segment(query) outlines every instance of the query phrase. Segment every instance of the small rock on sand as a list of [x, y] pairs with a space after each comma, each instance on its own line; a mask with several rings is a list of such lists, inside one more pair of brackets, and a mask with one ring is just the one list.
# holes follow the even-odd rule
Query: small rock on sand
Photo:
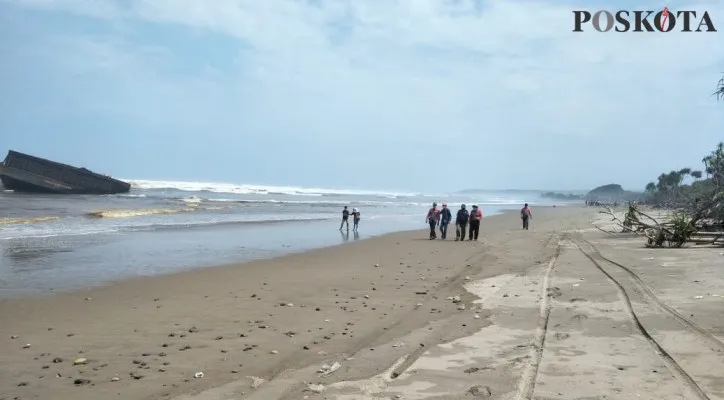
[[319, 384], [309, 384], [307, 387], [306, 391], [309, 391], [315, 393], [320, 393], [324, 392], [325, 388], [323, 385]]
[[258, 377], [252, 376], [248, 376], [246, 377], [252, 380], [251, 386], [253, 390], [258, 388], [266, 382], [264, 379]]
[[468, 393], [477, 398], [489, 398], [492, 396], [492, 392], [488, 386], [478, 385], [477, 385], [472, 387], [468, 390]]

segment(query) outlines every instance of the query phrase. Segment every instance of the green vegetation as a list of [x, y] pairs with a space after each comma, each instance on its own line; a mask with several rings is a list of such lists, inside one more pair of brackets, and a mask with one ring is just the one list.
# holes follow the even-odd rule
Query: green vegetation
[[542, 198], [546, 198], [558, 200], [568, 201], [583, 200], [584, 196], [579, 194], [567, 193], [567, 194], [555, 192], [546, 192], [540, 195]]
[[642, 193], [624, 190], [620, 184], [608, 184], [597, 187], [584, 196], [586, 200], [590, 202], [611, 203], [631, 201], [640, 201], [642, 197]]
[[696, 221], [704, 219], [713, 219], [720, 223], [724, 218], [724, 143], [719, 143], [711, 153], [702, 159], [703, 171], [686, 168], [661, 174], [655, 182], [651, 182], [646, 185], [645, 192], [647, 196], [645, 203], [658, 207], [676, 210], [691, 216]]
[[[656, 180], [647, 184], [640, 202], [665, 211], [665, 222], [658, 221], [642, 211], [637, 202], [630, 201], [622, 222], [610, 208], [601, 212], [610, 214], [615, 222], [626, 232], [642, 234], [648, 238], [647, 247], [681, 247], [688, 243], [715, 245], [724, 245], [724, 142], [720, 142], [711, 152], [702, 159], [702, 169], [683, 168], [660, 174]], [[609, 195], [624, 192], [620, 185], [610, 184], [596, 189], [589, 194], [597, 191]], [[724, 77], [718, 83], [715, 93], [718, 101], [724, 99]]]

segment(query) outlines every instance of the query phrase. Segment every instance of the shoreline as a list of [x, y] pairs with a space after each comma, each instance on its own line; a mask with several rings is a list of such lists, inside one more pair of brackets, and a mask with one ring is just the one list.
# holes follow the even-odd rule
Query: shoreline
[[[403, 229], [390, 232], [384, 230], [380, 233], [374, 233], [380, 230], [373, 227], [370, 234], [363, 232], [353, 236], [350, 231], [344, 236], [345, 232], [333, 229], [335, 223], [331, 223], [331, 228], [324, 226], [325, 229], [342, 233], [342, 239], [320, 241], [314, 243], [304, 244], [297, 243], [292, 240], [287, 245], [283, 240], [275, 250], [272, 245], [254, 255], [250, 254], [236, 255], [232, 253], [223, 255], [220, 262], [192, 263], [187, 266], [161, 268], [157, 266], [148, 266], [148, 272], [135, 272], [131, 275], [121, 274], [117, 277], [117, 271], [107, 271], [111, 278], [96, 277], [91, 279], [87, 276], [99, 276], [102, 269], [90, 271], [84, 279], [89, 283], [66, 283], [61, 267], [57, 272], [61, 277], [56, 279], [56, 284], [38, 287], [31, 287], [24, 289], [7, 290], [0, 296], [0, 300], [19, 300], [37, 297], [45, 297], [80, 291], [85, 291], [112, 286], [123, 282], [162, 276], [181, 274], [201, 270], [229, 267], [239, 267], [245, 264], [266, 260], [281, 258], [358, 242], [385, 237], [389, 235], [403, 235], [419, 233], [426, 237], [426, 229]], [[515, 210], [495, 209], [492, 215], [486, 216], [484, 220], [505, 215]], [[225, 236], [225, 231], [221, 230], [214, 233], [219, 236]], [[555, 208], [551, 206], [540, 206], [539, 209]], [[454, 226], [450, 226], [451, 234], [454, 235]], [[320, 229], [321, 224], [317, 224], [314, 229]], [[159, 264], [168, 264], [163, 261]], [[181, 234], [189, 234], [188, 231]], [[406, 223], [401, 226], [410, 225]]]
[[[538, 208], [531, 231], [521, 231], [517, 219], [506, 213], [487, 217], [481, 228], [481, 242], [429, 241], [425, 230], [403, 231], [350, 243], [246, 263], [198, 269], [166, 275], [136, 278], [104, 286], [40, 297], [0, 300], [0, 317], [5, 322], [0, 329], [0, 362], [14, 367], [12, 373], [0, 374], [0, 386], [8, 387], [22, 399], [48, 395], [59, 400], [77, 398], [78, 390], [87, 390], [96, 397], [113, 395], [123, 399], [151, 399], [195, 393], [242, 379], [250, 392], [245, 375], [268, 379], [283, 374], [285, 370], [321, 364], [333, 356], [341, 360], [404, 336], [433, 322], [453, 318], [460, 322], [432, 332], [425, 340], [432, 344], [470, 335], [489, 322], [484, 318], [472, 320], [469, 313], [461, 313], [447, 298], [459, 295], [462, 303], [470, 303], [476, 297], [463, 289], [465, 282], [517, 271], [521, 274], [547, 254], [546, 246], [561, 224], [580, 220], [588, 224], [590, 211], [578, 207]], [[374, 353], [376, 361], [349, 371], [350, 378], [373, 375], [410, 349], [405, 345], [393, 350]], [[194, 372], [204, 372], [204, 379], [193, 379]], [[72, 365], [75, 358], [87, 359], [80, 365]]]

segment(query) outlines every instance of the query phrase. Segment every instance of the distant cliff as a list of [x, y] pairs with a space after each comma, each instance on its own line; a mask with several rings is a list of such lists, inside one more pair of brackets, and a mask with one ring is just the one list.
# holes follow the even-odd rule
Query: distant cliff
[[587, 193], [584, 197], [586, 201], [611, 202], [636, 201], [642, 200], [644, 193], [624, 190], [620, 184], [607, 184], [596, 188]]
[[568, 201], [583, 200], [585, 196], [580, 194], [566, 193], [550, 192], [546, 192], [539, 195], [543, 198]]

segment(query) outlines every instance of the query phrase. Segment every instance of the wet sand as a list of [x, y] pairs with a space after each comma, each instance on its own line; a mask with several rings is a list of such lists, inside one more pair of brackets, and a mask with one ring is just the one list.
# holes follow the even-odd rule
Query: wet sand
[[[0, 302], [0, 399], [65, 399], [113, 397], [119, 399], [339, 399], [586, 398], [631, 399], [723, 398], [724, 373], [723, 330], [724, 290], [722, 249], [646, 250], [639, 239], [606, 237], [591, 226], [597, 210], [580, 207], [535, 209], [531, 231], [521, 231], [517, 214], [493, 216], [482, 221], [481, 242], [428, 241], [424, 231], [399, 233], [269, 260], [133, 280], [99, 288], [64, 294]], [[598, 259], [591, 245], [639, 275], [639, 282], [621, 268]], [[325, 376], [318, 372], [322, 364], [338, 362], [341, 368]], [[621, 286], [617, 286], [583, 252], [592, 256]]]

